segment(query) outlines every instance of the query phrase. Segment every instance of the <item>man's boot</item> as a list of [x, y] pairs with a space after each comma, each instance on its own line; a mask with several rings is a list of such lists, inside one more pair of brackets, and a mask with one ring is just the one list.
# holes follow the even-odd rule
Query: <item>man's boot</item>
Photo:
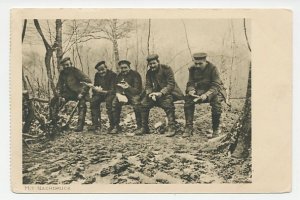
[[90, 131], [95, 131], [101, 129], [101, 125], [99, 121], [101, 121], [101, 119], [100, 110], [93, 110], [91, 111], [92, 125], [87, 129]]
[[220, 126], [220, 120], [221, 114], [217, 113], [213, 113], [212, 116], [212, 124], [213, 132], [212, 137], [216, 137], [220, 135], [221, 134], [221, 130], [219, 124]]
[[109, 125], [110, 125], [107, 130], [107, 134], [110, 134], [112, 130], [113, 130], [115, 125], [114, 126], [114, 121], [112, 111], [107, 111], [107, 113], [109, 121]]
[[135, 131], [135, 135], [139, 135], [150, 134], [149, 126], [148, 125], [149, 115], [149, 111], [142, 111], [140, 114], [140, 118], [141, 122], [139, 123], [141, 123], [141, 127]]
[[78, 132], [82, 132], [83, 130], [84, 125], [85, 121], [86, 111], [87, 110], [86, 106], [82, 106], [84, 107], [79, 107], [79, 112], [78, 121], [77, 128], [73, 131]]
[[113, 112], [114, 127], [113, 128], [110, 132], [110, 134], [117, 134], [121, 131], [121, 127], [119, 126], [120, 120], [121, 109], [120, 108], [116, 108]]
[[193, 132], [193, 127], [189, 126], [188, 125], [185, 129], [184, 133], [183, 133], [182, 137], [185, 138], [192, 136]]
[[176, 135], [175, 124], [175, 110], [171, 109], [166, 112], [167, 113], [168, 123], [168, 128], [166, 133], [166, 137], [172, 137]]
[[193, 125], [194, 111], [194, 107], [188, 108], [185, 107], [184, 110], [185, 114], [186, 126], [185, 131], [183, 135], [183, 137], [190, 137], [193, 133]]
[[110, 134], [119, 134], [121, 131], [121, 127], [118, 125], [114, 127], [110, 132]]
[[139, 109], [134, 109], [135, 115], [136, 120], [137, 130], [141, 128], [142, 128], [142, 117], [141, 113]]

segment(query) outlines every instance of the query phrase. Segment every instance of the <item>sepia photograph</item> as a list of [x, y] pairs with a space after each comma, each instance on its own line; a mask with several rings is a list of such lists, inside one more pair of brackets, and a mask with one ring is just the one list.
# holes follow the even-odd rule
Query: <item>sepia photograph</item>
[[[289, 77], [291, 59], [289, 37], [277, 41], [278, 36], [289, 32], [290, 13], [284, 11], [208, 10], [172, 10], [88, 9], [84, 10], [70, 9], [18, 9], [13, 12], [11, 21], [15, 22], [12, 27], [12, 72], [12, 116], [15, 120], [12, 126], [12, 140], [13, 190], [17, 192], [49, 193], [124, 192], [243, 192], [288, 191], [290, 178], [290, 135], [283, 136], [281, 131], [289, 131], [289, 78], [286, 83], [268, 77], [271, 66], [277, 70], [275, 76]], [[279, 52], [269, 44], [284, 48], [286, 68], [278, 68], [269, 55], [278, 56]], [[286, 108], [282, 107], [280, 115], [275, 117], [273, 107], [280, 98]], [[273, 117], [282, 122], [282, 127], [278, 129], [274, 125]], [[283, 90], [288, 93], [279, 97], [275, 90]], [[275, 24], [273, 16], [283, 16]], [[287, 161], [274, 165], [275, 159]], [[283, 157], [274, 157], [279, 149]], [[286, 169], [280, 179], [277, 172]], [[286, 28], [282, 31], [280, 24], [285, 24]]]
[[51, 20], [25, 19], [23, 23], [22, 42], [22, 53], [23, 137], [23, 184], [180, 184], [197, 183], [202, 184], [225, 183], [251, 183], [251, 62], [251, 30], [250, 21], [245, 19], [155, 19], [59, 19]]

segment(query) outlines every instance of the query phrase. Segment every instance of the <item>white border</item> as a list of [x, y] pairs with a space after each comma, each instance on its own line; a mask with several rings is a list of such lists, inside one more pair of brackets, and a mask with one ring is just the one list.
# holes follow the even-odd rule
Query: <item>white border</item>
[[[49, 198], [53, 197], [61, 199], [80, 199], [84, 198], [93, 199], [140, 199], [141, 197], [145, 199], [151, 199], [155, 198], [162, 199], [197, 199], [201, 198], [206, 199], [279, 199], [299, 199], [300, 195], [300, 180], [299, 175], [300, 163], [299, 159], [300, 153], [299, 143], [300, 139], [299, 133], [300, 127], [300, 105], [295, 103], [300, 101], [300, 71], [299, 67], [300, 63], [300, 46], [300, 22], [300, 1], [296, 0], [225, 0], [162, 0], [153, 0], [149, 1], [143, 0], [136, 1], [132, 0], [112, 0], [108, 1], [92, 0], [50, 0], [46, 1], [40, 0], [9, 0], [6, 2], [0, 1], [1, 24], [0, 41], [1, 46], [0, 55], [0, 73], [2, 76], [0, 79], [1, 92], [0, 105], [0, 124], [1, 130], [0, 149], [1, 147], [0, 156], [1, 161], [0, 178], [1, 183], [0, 192], [1, 199], [32, 199]], [[93, 8], [99, 7], [106, 8], [197, 8], [283, 8], [292, 9], [294, 13], [294, 47], [293, 90], [294, 94], [293, 101], [295, 102], [293, 106], [293, 189], [293, 193], [283, 194], [273, 194], [247, 195], [243, 194], [237, 195], [229, 194], [213, 195], [209, 194], [179, 195], [104, 195], [46, 195], [25, 195], [12, 193], [10, 189], [9, 152], [9, 99], [9, 21], [9, 16], [10, 8], [18, 8], [27, 7], [37, 7], [44, 8], [48, 7]]]

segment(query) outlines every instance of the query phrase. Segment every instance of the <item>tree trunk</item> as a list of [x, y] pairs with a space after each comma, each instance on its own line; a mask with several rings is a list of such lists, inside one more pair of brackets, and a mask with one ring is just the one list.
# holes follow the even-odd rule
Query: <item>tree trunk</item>
[[243, 112], [234, 126], [234, 127], [231, 132], [236, 132], [236, 136], [237, 138], [235, 142], [231, 146], [230, 144], [229, 150], [232, 154], [233, 157], [240, 158], [246, 158], [248, 157], [250, 152], [249, 151], [251, 148], [251, 124], [252, 126], [251, 119], [251, 68], [251, 62], [250, 64], [247, 91], [246, 97], [246, 101], [243, 108]]
[[26, 30], [27, 24], [27, 19], [25, 19], [24, 22], [22, 33], [22, 44], [23, 42], [23, 41], [25, 37]]
[[136, 19], [135, 23], [136, 27], [135, 25], [136, 40], [136, 51], [137, 49], [136, 53], [136, 57], [135, 68], [136, 72], [138, 70], [139, 62], [139, 45], [138, 30], [138, 26], [137, 19]]
[[[242, 158], [247, 158], [249, 155], [251, 148], [251, 136], [252, 134], [251, 129], [252, 131], [251, 124], [252, 126], [251, 119], [251, 115], [252, 117], [251, 110], [251, 67], [252, 69], [251, 62], [250, 63], [248, 81], [247, 91], [246, 96], [246, 101], [244, 105], [243, 111], [240, 117], [234, 126], [234, 127], [231, 132], [236, 132], [236, 141], [231, 146], [230, 144], [229, 150], [232, 154], [233, 157]], [[250, 44], [248, 38], [246, 26], [246, 21], [244, 17], [243, 21], [244, 31], [245, 37], [249, 51], [251, 54], [251, 49]]]
[[113, 48], [114, 56], [115, 66], [114, 64], [115, 68], [115, 71], [119, 72], [118, 64], [119, 60], [118, 42], [117, 41], [117, 19], [113, 19], [112, 22], [112, 38]]
[[151, 30], [151, 19], [149, 19], [148, 26], [148, 33], [147, 48], [147, 53], [149, 56], [150, 52], [150, 44]]
[[[27, 19], [25, 19], [24, 22], [22, 33], [22, 43], [23, 43], [25, 36], [27, 24]], [[22, 67], [22, 76], [23, 86], [26, 91], [27, 89], [27, 85], [25, 79], [24, 72], [23, 68], [25, 67]]]
[[60, 19], [56, 19], [56, 41], [55, 41], [57, 46], [56, 50], [57, 66], [58, 71], [59, 69], [60, 62], [63, 56], [62, 43], [62, 20]]
[[48, 42], [45, 37], [43, 33], [39, 23], [37, 19], [34, 19], [34, 24], [38, 32], [42, 39], [46, 50], [45, 59], [45, 63], [47, 75], [48, 79], [50, 83], [50, 86], [54, 96], [58, 96], [53, 80], [53, 78], [51, 72], [51, 60], [53, 53], [53, 49]]
[[48, 50], [47, 50], [45, 55], [45, 59], [46, 71], [48, 79], [50, 83], [50, 86], [54, 96], [58, 96], [55, 85], [53, 79], [51, 71], [51, 59], [53, 55], [53, 53], [52, 49]]

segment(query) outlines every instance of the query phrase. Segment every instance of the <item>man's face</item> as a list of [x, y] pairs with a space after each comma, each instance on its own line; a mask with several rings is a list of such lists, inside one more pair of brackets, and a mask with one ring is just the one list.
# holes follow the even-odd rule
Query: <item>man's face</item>
[[195, 60], [194, 58], [194, 62], [195, 66], [201, 68], [199, 69], [204, 69], [205, 65], [206, 67], [207, 61], [206, 63], [206, 58], [202, 58]]
[[72, 65], [71, 61], [69, 60], [68, 60], [62, 64], [63, 69], [69, 67], [73, 66]]
[[106, 64], [103, 64], [99, 66], [98, 65], [97, 70], [100, 75], [101, 76], [105, 76], [107, 71], [107, 69], [105, 65]]
[[124, 63], [120, 65], [120, 69], [122, 74], [126, 74], [130, 71], [130, 67], [126, 64]]
[[64, 63], [60, 64], [58, 69], [59, 71], [60, 72], [64, 70], [65, 68], [73, 66], [72, 65], [72, 64], [70, 60], [65, 61]]
[[152, 60], [148, 62], [149, 68], [150, 66], [151, 71], [155, 71], [158, 70], [159, 66], [159, 62], [156, 60]]

